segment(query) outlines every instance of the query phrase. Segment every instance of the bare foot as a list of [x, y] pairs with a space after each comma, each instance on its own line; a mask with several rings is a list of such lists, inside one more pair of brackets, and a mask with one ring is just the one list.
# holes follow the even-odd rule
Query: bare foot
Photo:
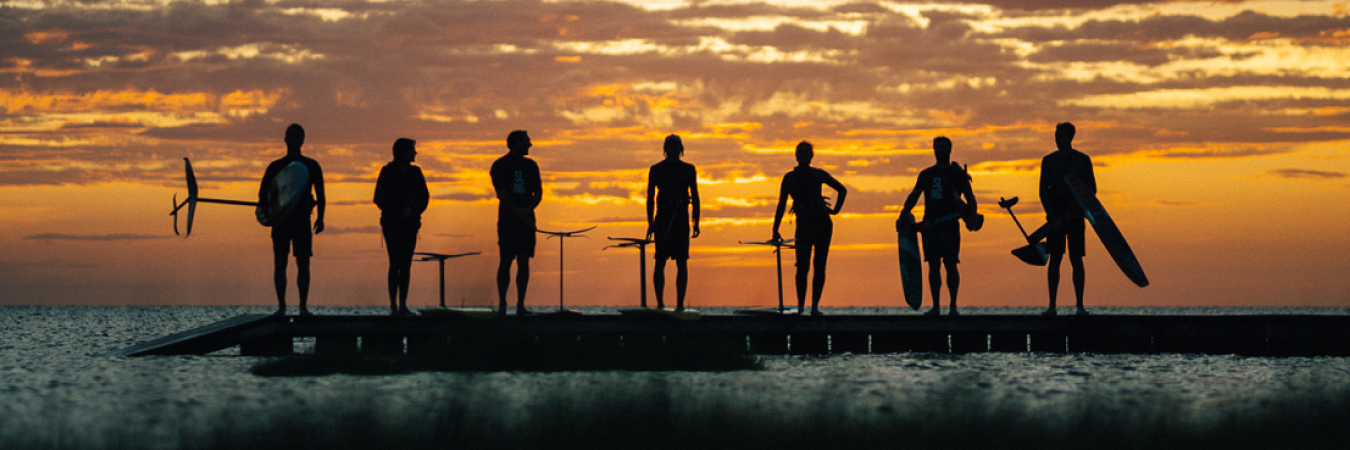
[[1057, 312], [1055, 308], [1050, 308], [1041, 313], [1042, 316], [1052, 317], [1057, 315]]
[[925, 316], [936, 317], [941, 315], [941, 311], [939, 307], [934, 307], [928, 311], [923, 314]]

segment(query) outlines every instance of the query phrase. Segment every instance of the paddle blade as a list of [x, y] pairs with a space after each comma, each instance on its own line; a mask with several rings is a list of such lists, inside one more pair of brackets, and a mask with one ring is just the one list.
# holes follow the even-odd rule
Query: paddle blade
[[1046, 251], [1044, 242], [1025, 246], [1012, 250], [1012, 254], [1024, 262], [1036, 266], [1045, 266], [1048, 262], [1048, 255]]

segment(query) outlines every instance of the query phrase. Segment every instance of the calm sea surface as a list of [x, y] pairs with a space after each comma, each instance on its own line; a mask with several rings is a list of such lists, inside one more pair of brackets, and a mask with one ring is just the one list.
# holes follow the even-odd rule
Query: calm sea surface
[[[753, 408], [802, 410], [827, 397], [864, 411], [890, 405], [920, 408], [956, 388], [995, 401], [1012, 400], [1033, 409], [1052, 409], [1084, 394], [1109, 399], [1107, 407], [1129, 408], [1161, 399], [1182, 405], [1182, 413], [1193, 415], [1253, 407], [1273, 398], [1350, 383], [1350, 357], [1274, 358], [1221, 355], [1100, 355], [1008, 354], [942, 355], [915, 353], [813, 357], [763, 357], [765, 370], [715, 373], [662, 372], [540, 373], [420, 373], [407, 375], [268, 378], [251, 375], [248, 369], [259, 360], [228, 350], [213, 355], [125, 358], [98, 355], [142, 342], [242, 314], [271, 312], [264, 307], [109, 307], [21, 306], [0, 308], [0, 444], [24, 433], [43, 433], [73, 442], [99, 439], [99, 431], [134, 423], [171, 437], [182, 433], [181, 428], [223, 417], [264, 417], [276, 411], [303, 411], [355, 400], [399, 417], [415, 417], [428, 393], [467, 390], [492, 393], [492, 409], [498, 414], [526, 416], [539, 395], [565, 393], [582, 396], [591, 391], [659, 384], [671, 394], [672, 407], [715, 401]], [[1347, 314], [1346, 308], [1095, 308], [1097, 314]], [[1035, 308], [966, 308], [962, 314], [1036, 314]], [[318, 308], [320, 314], [383, 314], [384, 308]], [[836, 308], [830, 313], [916, 313], [880, 308]], [[612, 308], [582, 308], [591, 313], [614, 313]], [[312, 349], [312, 343], [301, 342], [296, 350]]]

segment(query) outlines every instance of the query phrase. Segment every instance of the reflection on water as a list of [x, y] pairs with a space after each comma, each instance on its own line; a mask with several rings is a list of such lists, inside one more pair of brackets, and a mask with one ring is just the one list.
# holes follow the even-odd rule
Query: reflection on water
[[[492, 403], [484, 407], [503, 417], [528, 417], [542, 399], [564, 394], [585, 396], [588, 391], [625, 392], [659, 383], [672, 409], [712, 406], [761, 411], [812, 411], [826, 398], [837, 408], [872, 413], [922, 407], [957, 395], [988, 402], [1013, 404], [1032, 410], [1048, 411], [1089, 398], [1104, 399], [1093, 407], [1126, 410], [1165, 401], [1189, 417], [1258, 407], [1264, 402], [1350, 382], [1350, 358], [1271, 358], [1224, 355], [1118, 355], [1006, 353], [951, 355], [916, 353], [814, 357], [790, 356], [764, 357], [763, 371], [710, 373], [498, 373], [478, 374], [422, 373], [398, 376], [265, 378], [248, 373], [255, 359], [233, 356], [228, 351], [206, 356], [115, 358], [95, 355], [241, 314], [268, 312], [266, 307], [0, 307], [0, 418], [0, 438], [31, 427], [96, 430], [128, 423], [164, 424], [163, 434], [189, 423], [216, 421], [221, 415], [244, 416], [354, 401], [367, 402], [377, 411], [413, 415], [430, 397], [469, 392]], [[1202, 308], [1096, 308], [1097, 314], [1340, 314], [1337, 309]], [[383, 308], [317, 308], [320, 314], [382, 314]], [[1035, 308], [968, 308], [965, 313], [1034, 314]], [[876, 308], [828, 309], [827, 313], [876, 313]]]

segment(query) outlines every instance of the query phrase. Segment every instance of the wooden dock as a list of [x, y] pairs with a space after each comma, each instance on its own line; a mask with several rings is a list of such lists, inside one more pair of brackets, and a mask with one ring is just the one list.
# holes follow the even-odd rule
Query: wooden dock
[[244, 315], [111, 353], [120, 356], [204, 354], [237, 346], [243, 356], [273, 356], [293, 353], [295, 338], [314, 338], [314, 353], [405, 354], [442, 346], [471, 346], [506, 340], [523, 345], [544, 342], [569, 345], [617, 345], [638, 340], [657, 340], [677, 345], [683, 341], [716, 342], [720, 345], [743, 346], [754, 354], [807, 354], [812, 355], [911, 352], [960, 353], [996, 352], [1175, 353], [1232, 354], [1254, 356], [1350, 356], [1350, 315], [1256, 315], [1188, 316], [1105, 315], [1048, 317], [1021, 315], [971, 315], [958, 318], [872, 315], [837, 315], [824, 317], [708, 315], [697, 321], [638, 319], [617, 315], [503, 317], [489, 320], [444, 317], [336, 316], [288, 316]]

